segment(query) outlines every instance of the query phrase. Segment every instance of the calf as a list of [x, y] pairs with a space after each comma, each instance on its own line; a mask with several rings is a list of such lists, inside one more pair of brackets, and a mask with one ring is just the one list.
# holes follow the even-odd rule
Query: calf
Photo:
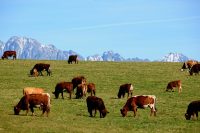
[[88, 96], [86, 100], [87, 104], [88, 111], [91, 117], [93, 117], [92, 111], [95, 110], [94, 118], [96, 115], [96, 111], [99, 110], [100, 116], [100, 118], [104, 118], [105, 117], [107, 113], [109, 113], [105, 107], [104, 103], [102, 99], [95, 96]]
[[59, 96], [59, 94], [60, 92], [62, 96], [62, 100], [63, 98], [64, 100], [63, 91], [67, 91], [68, 94], [69, 92], [69, 96], [71, 100], [71, 95], [73, 91], [73, 84], [70, 82], [60, 82], [59, 84], [58, 82], [55, 88], [55, 90], [56, 91], [52, 92], [55, 96], [56, 100]]
[[186, 120], [190, 120], [191, 116], [194, 116], [196, 113], [196, 117], [198, 120], [198, 113], [200, 110], [200, 100], [196, 101], [192, 101], [188, 106], [185, 116]]
[[182, 92], [182, 85], [181, 80], [175, 80], [177, 81], [172, 81], [168, 83], [166, 90], [167, 91], [171, 90], [174, 91], [174, 87], [178, 87], [178, 91], [179, 93]]
[[96, 91], [95, 84], [93, 83], [88, 83], [87, 86], [87, 92], [92, 94], [90, 95], [93, 96], [94, 95], [95, 97]]
[[147, 107], [149, 107], [151, 110], [150, 116], [152, 116], [153, 112], [155, 117], [156, 115], [156, 96], [152, 95], [138, 95], [140, 96], [136, 96], [129, 98], [123, 108], [120, 110], [123, 117], [125, 117], [126, 116], [128, 111], [133, 111], [134, 113], [134, 117], [136, 116], [137, 108], [141, 108], [143, 109]]
[[43, 116], [46, 111], [47, 115], [47, 117], [50, 111], [50, 95], [47, 93], [43, 93], [41, 94], [32, 94], [24, 95], [16, 106], [14, 106], [14, 113], [15, 115], [19, 115], [21, 109], [22, 110], [26, 110], [26, 115], [27, 115], [29, 111], [29, 107], [32, 113], [33, 116], [34, 114], [34, 109], [32, 108], [40, 106], [42, 109], [42, 114]]
[[130, 94], [132, 97], [133, 85], [131, 84], [124, 84], [120, 86], [118, 94], [118, 98], [119, 98], [123, 97], [124, 99], [125, 93], [129, 94], [127, 96], [128, 99]]
[[200, 68], [200, 64], [196, 64], [194, 65], [193, 65], [189, 72], [191, 76], [192, 75], [194, 74], [192, 73], [199, 74]]
[[40, 94], [44, 92], [45, 91], [41, 88], [29, 87], [27, 87], [23, 89], [23, 95], [34, 94]]

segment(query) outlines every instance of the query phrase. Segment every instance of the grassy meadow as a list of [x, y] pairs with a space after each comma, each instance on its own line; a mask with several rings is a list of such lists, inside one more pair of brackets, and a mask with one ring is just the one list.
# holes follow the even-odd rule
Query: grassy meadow
[[[145, 133], [149, 132], [156, 133], [200, 133], [200, 120], [194, 119], [187, 121], [184, 116], [188, 105], [191, 101], [200, 99], [200, 75], [190, 77], [187, 71], [181, 72], [180, 69], [183, 63], [175, 63], [153, 62], [144, 63], [140, 62], [79, 62], [79, 64], [67, 64], [67, 61], [16, 60], [0, 60], [0, 132], [11, 133], [13, 132], [18, 133], [32, 132], [45, 133], [57, 133], [61, 132], [72, 133], [103, 133], [107, 132], [112, 133], [131, 133], [135, 132], [140, 133]], [[106, 108], [110, 113], [104, 118], [99, 119], [99, 112], [97, 112], [97, 116], [93, 118], [89, 117], [89, 113], [87, 112], [86, 99], [75, 99], [75, 94], [70, 101], [69, 94], [65, 93], [64, 94], [65, 99], [54, 99], [53, 92], [56, 84], [61, 81], [71, 81], [72, 78], [80, 75], [85, 76], [88, 82], [92, 82], [96, 84], [96, 96], [101, 97], [104, 101]], [[28, 86], [44, 88], [46, 92], [50, 93], [51, 97], [51, 111], [49, 117], [43, 116], [42, 118], [40, 109], [35, 109], [36, 116], [31, 116], [30, 111], [28, 116], [25, 116], [25, 111], [21, 111], [19, 115], [14, 115], [13, 106], [17, 104], [23, 95], [22, 92], [23, 88]], [[150, 109], [138, 109], [137, 116], [133, 118], [133, 112], [128, 112], [128, 116], [123, 118], [120, 113], [120, 109], [125, 105], [127, 98], [117, 99], [118, 90], [120, 85], [126, 83], [132, 83], [134, 87], [133, 95], [151, 94], [157, 96], [157, 104], [156, 106], [158, 110], [156, 117], [150, 117]], [[29, 77], [29, 71], [35, 64], [41, 62], [51, 64], [52, 76], [47, 76], [44, 71], [45, 76], [33, 77]], [[178, 94], [177, 88], [174, 92], [165, 92], [167, 82], [178, 79], [182, 80], [182, 93]]]

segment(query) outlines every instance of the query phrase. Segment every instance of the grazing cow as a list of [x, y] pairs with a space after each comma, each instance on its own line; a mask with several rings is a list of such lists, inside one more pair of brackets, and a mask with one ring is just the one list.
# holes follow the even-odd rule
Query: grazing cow
[[185, 69], [189, 69], [190, 70], [191, 69], [193, 65], [198, 64], [198, 61], [190, 60], [186, 61], [188, 62], [184, 62], [182, 67], [181, 70], [182, 71]]
[[87, 85], [85, 84], [79, 84], [77, 87], [76, 95], [76, 99], [83, 98], [84, 95], [86, 98], [87, 89]]
[[52, 92], [55, 96], [56, 100], [59, 96], [59, 93], [61, 93], [62, 99], [64, 99], [63, 92], [66, 91], [67, 91], [68, 94], [69, 92], [69, 97], [71, 100], [71, 95], [73, 91], [73, 84], [70, 82], [60, 82], [59, 84], [58, 82], [55, 88], [55, 90], [56, 91]]
[[87, 92], [92, 94], [90, 95], [93, 96], [94, 95], [95, 96], [96, 91], [95, 84], [93, 83], [88, 83], [87, 86]]
[[105, 117], [107, 113], [109, 113], [105, 107], [104, 103], [102, 99], [95, 96], [88, 96], [86, 100], [87, 104], [88, 111], [90, 115], [90, 117], [93, 117], [93, 115], [92, 111], [95, 110], [94, 118], [96, 115], [96, 111], [99, 110], [100, 116], [100, 118], [104, 118]]
[[42, 108], [42, 114], [43, 116], [46, 111], [47, 115], [47, 117], [50, 111], [50, 95], [47, 93], [44, 93], [40, 94], [34, 94], [24, 95], [16, 106], [14, 106], [14, 113], [15, 115], [19, 115], [21, 109], [22, 110], [26, 110], [26, 115], [27, 115], [29, 111], [29, 107], [32, 113], [33, 116], [34, 114], [34, 109], [32, 108], [37, 107], [38, 107], [38, 106]]
[[118, 98], [121, 98], [122, 95], [124, 99], [125, 93], [128, 93], [127, 98], [129, 98], [129, 93], [132, 97], [133, 85], [131, 84], [124, 84], [120, 86], [118, 94]]
[[134, 113], [134, 117], [136, 116], [137, 108], [141, 108], [143, 109], [147, 107], [149, 107], [151, 110], [150, 116], [152, 116], [153, 112], [155, 117], [156, 115], [156, 96], [152, 95], [140, 95], [138, 96], [134, 96], [128, 99], [126, 103], [122, 109], [120, 110], [123, 117], [125, 117], [126, 116], [128, 111], [133, 111]]
[[36, 69], [39, 74], [39, 75], [43, 76], [42, 72], [44, 69], [47, 73], [47, 76], [50, 76], [51, 75], [50, 64], [38, 63], [39, 64], [35, 64], [34, 66], [30, 71], [30, 75], [33, 75], [34, 73], [34, 69]]
[[182, 93], [182, 85], [181, 80], [175, 80], [177, 81], [173, 81], [169, 82], [167, 86], [166, 91], [172, 90], [172, 93], [174, 91], [174, 87], [178, 87], [179, 94], [181, 91]]
[[77, 76], [79, 77], [74, 77], [71, 82], [72, 82], [73, 86], [73, 90], [80, 84], [86, 84], [86, 78], [83, 76]]
[[34, 94], [39, 94], [44, 93], [44, 90], [41, 88], [29, 87], [27, 87], [23, 89], [23, 95]]
[[5, 57], [7, 60], [9, 56], [10, 57], [13, 56], [13, 60], [16, 59], [16, 51], [5, 51], [3, 54], [2, 58], [4, 61]]
[[196, 64], [194, 65], [193, 65], [189, 72], [191, 76], [192, 75], [194, 74], [192, 73], [199, 74], [200, 68], [200, 64]]
[[200, 110], [200, 100], [196, 101], [192, 101], [188, 106], [185, 116], [186, 120], [190, 120], [191, 116], [194, 116], [196, 113], [196, 117], [198, 120], [198, 113]]
[[77, 55], [70, 55], [68, 59], [68, 64], [73, 64], [71, 63], [75, 62], [75, 64], [79, 64], [78, 63]]

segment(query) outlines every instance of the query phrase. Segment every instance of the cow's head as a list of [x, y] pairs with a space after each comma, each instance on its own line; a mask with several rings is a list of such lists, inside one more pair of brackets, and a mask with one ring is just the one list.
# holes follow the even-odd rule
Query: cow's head
[[52, 92], [52, 94], [54, 94], [56, 99], [58, 99], [59, 93], [57, 92]]
[[14, 113], [15, 115], [19, 115], [20, 110], [21, 109], [16, 106], [14, 106]]
[[107, 113], [108, 113], [110, 112], [106, 110], [108, 109], [103, 109], [105, 110], [102, 110], [101, 114], [102, 112], [102, 116], [103, 118], [106, 117]]
[[122, 115], [124, 118], [127, 114], [127, 110], [123, 108], [124, 109], [120, 109]]
[[185, 116], [186, 120], [190, 120], [191, 116], [190, 114], [186, 113]]
[[188, 68], [187, 63], [184, 62], [183, 66], [182, 67], [181, 71], [183, 71], [183, 70]]

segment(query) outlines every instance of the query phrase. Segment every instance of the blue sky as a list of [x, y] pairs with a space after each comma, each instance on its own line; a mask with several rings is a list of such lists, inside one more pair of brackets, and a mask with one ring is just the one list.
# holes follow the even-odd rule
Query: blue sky
[[12, 36], [22, 36], [33, 38], [44, 44], [54, 44], [58, 49], [65, 50], [73, 50], [86, 57], [90, 55], [99, 54], [101, 55], [104, 51], [112, 50], [126, 58], [131, 57], [148, 58], [151, 60], [156, 60], [171, 52], [182, 53], [187, 56], [200, 61], [200, 0], [0, 0], [0, 40], [5, 42]]

